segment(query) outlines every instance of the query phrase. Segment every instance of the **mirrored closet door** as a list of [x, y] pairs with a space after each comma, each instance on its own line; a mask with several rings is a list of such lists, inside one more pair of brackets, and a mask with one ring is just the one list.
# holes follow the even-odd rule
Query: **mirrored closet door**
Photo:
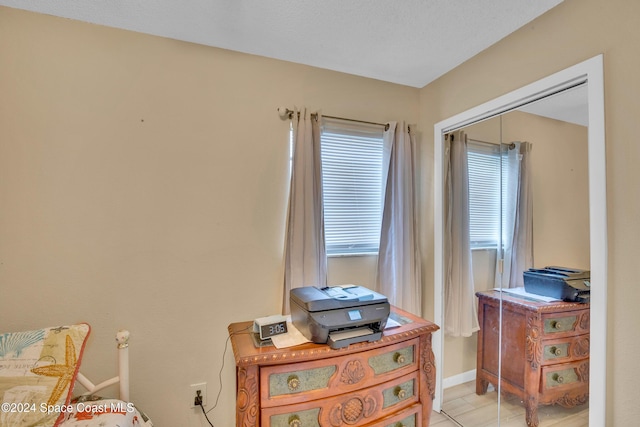
[[[531, 283], [551, 287], [551, 279], [580, 279], [582, 288], [590, 286], [590, 230], [587, 83], [582, 83], [506, 112], [444, 133], [443, 195], [445, 202], [443, 239], [444, 243], [442, 397], [441, 411], [458, 424], [467, 427], [504, 425], [513, 426], [535, 426], [539, 423], [589, 426], [589, 384], [590, 306], [584, 291], [573, 301], [556, 301], [564, 295], [551, 288], [531, 288]], [[473, 296], [473, 309], [478, 318], [475, 330], [462, 327], [470, 324], [462, 314], [468, 312], [468, 300], [449, 288], [457, 279], [466, 283], [459, 290]], [[469, 210], [468, 231], [456, 218], [462, 208]], [[469, 199], [450, 203], [456, 192], [466, 192]], [[466, 167], [467, 177], [454, 175], [460, 165]], [[463, 149], [466, 163], [454, 160]], [[467, 189], [455, 179], [466, 179]], [[454, 149], [455, 143], [463, 143], [463, 148]]]

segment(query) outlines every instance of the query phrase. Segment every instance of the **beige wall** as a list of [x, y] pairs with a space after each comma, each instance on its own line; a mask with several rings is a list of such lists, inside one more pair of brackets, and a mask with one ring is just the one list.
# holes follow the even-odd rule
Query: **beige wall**
[[586, 269], [590, 269], [589, 230], [589, 216], [587, 128], [582, 126], [520, 112], [510, 112], [503, 117], [502, 124], [504, 141], [530, 141], [533, 147], [531, 153], [532, 172], [534, 247], [534, 267], [541, 268], [551, 265], [556, 265]]
[[[228, 323], [277, 312], [281, 290], [283, 233], [286, 205], [287, 123], [277, 119], [276, 106], [305, 105], [329, 114], [378, 121], [402, 119], [419, 124], [420, 183], [425, 318], [433, 317], [433, 126], [436, 122], [598, 54], [604, 53], [608, 182], [609, 250], [608, 425], [632, 425], [640, 416], [635, 397], [640, 371], [637, 367], [640, 287], [636, 286], [640, 200], [634, 196], [640, 176], [640, 146], [633, 142], [640, 103], [637, 75], [640, 3], [629, 0], [566, 0], [562, 4], [421, 90], [287, 63], [4, 8], [0, 8], [0, 281], [2, 295], [1, 330], [13, 330], [80, 321], [92, 323], [93, 330], [84, 365], [90, 374], [110, 375], [113, 367], [112, 343], [114, 330], [125, 326], [132, 330], [132, 395], [159, 425], [205, 425], [200, 414], [188, 408], [190, 382], [208, 381], [210, 396], [214, 398]], [[224, 387], [218, 408], [210, 413], [216, 425], [232, 425], [234, 379], [231, 355], [227, 353], [223, 375]], [[362, 280], [371, 280], [371, 261], [363, 258]], [[340, 270], [353, 282], [349, 267], [339, 266]]]
[[[637, 302], [640, 298], [640, 287], [636, 286], [636, 266], [640, 251], [639, 231], [640, 199], [636, 197], [640, 173], [640, 145], [635, 142], [636, 124], [640, 111], [640, 93], [637, 72], [640, 66], [640, 57], [637, 53], [640, 28], [635, 24], [640, 12], [640, 3], [635, 1], [565, 0], [562, 4], [421, 90], [420, 128], [425, 132], [437, 122], [596, 55], [604, 54], [607, 183], [608, 197], [608, 303], [607, 426], [634, 425], [640, 417], [640, 408], [637, 404], [637, 386], [640, 381], [640, 371], [636, 362], [640, 349], [637, 329], [640, 319]], [[427, 147], [433, 143], [433, 137], [426, 134], [423, 140], [423, 170], [427, 172], [433, 163], [433, 155]], [[424, 291], [429, 294], [434, 282], [428, 276]], [[432, 173], [424, 177], [425, 187], [432, 185]], [[426, 200], [423, 204], [425, 213], [431, 201]], [[423, 235], [428, 236], [432, 233], [427, 230]]]
[[[381, 122], [403, 119], [416, 124], [419, 96], [416, 89], [288, 63], [0, 7], [0, 275], [1, 291], [0, 330], [8, 331], [85, 321], [93, 328], [83, 367], [97, 381], [115, 373], [114, 333], [124, 327], [131, 329], [131, 396], [160, 426], [205, 426], [204, 416], [188, 407], [192, 399], [189, 384], [207, 381], [210, 405], [215, 400], [228, 324], [280, 312], [283, 275], [283, 247], [288, 181], [288, 122], [279, 120], [277, 106], [304, 106], [333, 115]], [[234, 421], [235, 392], [234, 364], [229, 347], [222, 376], [224, 388], [217, 408], [210, 415], [216, 426], [231, 426]], [[372, 257], [361, 257], [355, 267], [336, 259], [329, 276], [333, 283], [360, 281], [372, 286]]]

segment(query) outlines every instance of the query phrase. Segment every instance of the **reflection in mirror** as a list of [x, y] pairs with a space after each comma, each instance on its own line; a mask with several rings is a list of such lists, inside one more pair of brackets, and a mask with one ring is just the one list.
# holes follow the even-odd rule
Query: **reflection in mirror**
[[[586, 83], [501, 115], [466, 127], [469, 177], [470, 231], [473, 287], [480, 294], [478, 311], [481, 331], [467, 338], [445, 335], [444, 341], [442, 410], [462, 426], [562, 424], [589, 425], [588, 392], [589, 305], [561, 302], [562, 308], [543, 301], [545, 296], [525, 294], [523, 272], [532, 267], [561, 266], [590, 271], [587, 105]], [[551, 314], [561, 319], [570, 318], [568, 329], [559, 332], [545, 330]], [[507, 162], [508, 158], [520, 160], [519, 166]], [[536, 349], [532, 361], [531, 345]], [[493, 291], [500, 286], [504, 292]], [[445, 331], [447, 318], [445, 301]], [[523, 210], [516, 215], [517, 206]]]
[[[476, 292], [493, 288], [495, 277], [496, 249], [499, 238], [500, 222], [500, 170], [499, 151], [501, 130], [500, 118], [496, 117], [462, 129], [449, 137], [444, 149], [445, 201], [445, 271], [465, 270], [462, 287], [469, 286], [467, 301], [468, 307], [463, 309], [463, 301], [454, 300], [455, 295], [448, 290], [454, 278], [445, 279], [444, 327], [443, 392], [442, 412], [462, 425], [469, 425], [480, 420], [478, 411], [482, 411], [481, 420], [498, 420], [498, 396], [492, 384], [487, 392], [477, 396], [475, 371], [478, 357], [478, 347], [477, 326], [470, 336], [456, 330], [450, 325], [464, 312], [471, 310], [472, 315], [477, 318]], [[467, 162], [463, 171], [457, 171], [449, 149], [452, 145], [460, 151], [464, 150]], [[455, 220], [461, 221], [461, 204], [469, 214], [469, 230], [459, 230]], [[455, 181], [456, 175], [465, 175], [457, 178], [468, 183], [468, 190], [456, 195], [457, 186], [448, 184]], [[487, 354], [498, 354], [497, 340]], [[468, 196], [468, 200], [456, 204], [450, 202], [452, 198], [463, 199]], [[494, 357], [495, 373], [497, 374], [498, 357]], [[450, 261], [451, 257], [459, 257], [458, 261]], [[468, 259], [471, 265], [462, 262]], [[494, 330], [499, 330], [496, 323]]]

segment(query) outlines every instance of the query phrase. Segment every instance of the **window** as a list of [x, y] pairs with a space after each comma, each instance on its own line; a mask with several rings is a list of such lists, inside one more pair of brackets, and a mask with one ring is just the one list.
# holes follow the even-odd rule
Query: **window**
[[501, 161], [500, 146], [496, 145], [469, 140], [468, 145], [469, 198], [471, 249], [488, 248], [496, 248], [500, 239], [501, 217]]
[[325, 233], [327, 255], [377, 254], [379, 247], [382, 211], [382, 169], [383, 147], [383, 129], [379, 126], [355, 123], [324, 118], [321, 136], [321, 152], [323, 179]]

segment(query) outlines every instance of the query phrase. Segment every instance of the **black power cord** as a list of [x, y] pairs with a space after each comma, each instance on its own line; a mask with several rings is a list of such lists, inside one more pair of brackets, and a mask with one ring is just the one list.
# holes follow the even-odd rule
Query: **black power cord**
[[219, 388], [215, 402], [213, 406], [209, 410], [205, 411], [202, 403], [202, 399], [199, 395], [196, 399], [196, 405], [200, 406], [205, 417], [207, 421], [211, 427], [215, 427], [208, 418], [207, 414], [211, 411], [217, 407], [223, 386], [222, 381], [222, 373], [224, 368], [225, 362], [225, 358], [228, 346], [231, 336], [240, 333], [244, 333], [253, 327], [253, 325], [251, 325], [246, 328], [229, 335], [226, 340], [223, 352], [222, 360], [222, 364], [218, 375], [219, 379]]
[[207, 422], [208, 422], [211, 427], [215, 427], [209, 419], [207, 415], [207, 413], [204, 409], [203, 404], [202, 406], [202, 402], [201, 398], [198, 402], [198, 407], [199, 405], [202, 410], [203, 414], [204, 415]]

